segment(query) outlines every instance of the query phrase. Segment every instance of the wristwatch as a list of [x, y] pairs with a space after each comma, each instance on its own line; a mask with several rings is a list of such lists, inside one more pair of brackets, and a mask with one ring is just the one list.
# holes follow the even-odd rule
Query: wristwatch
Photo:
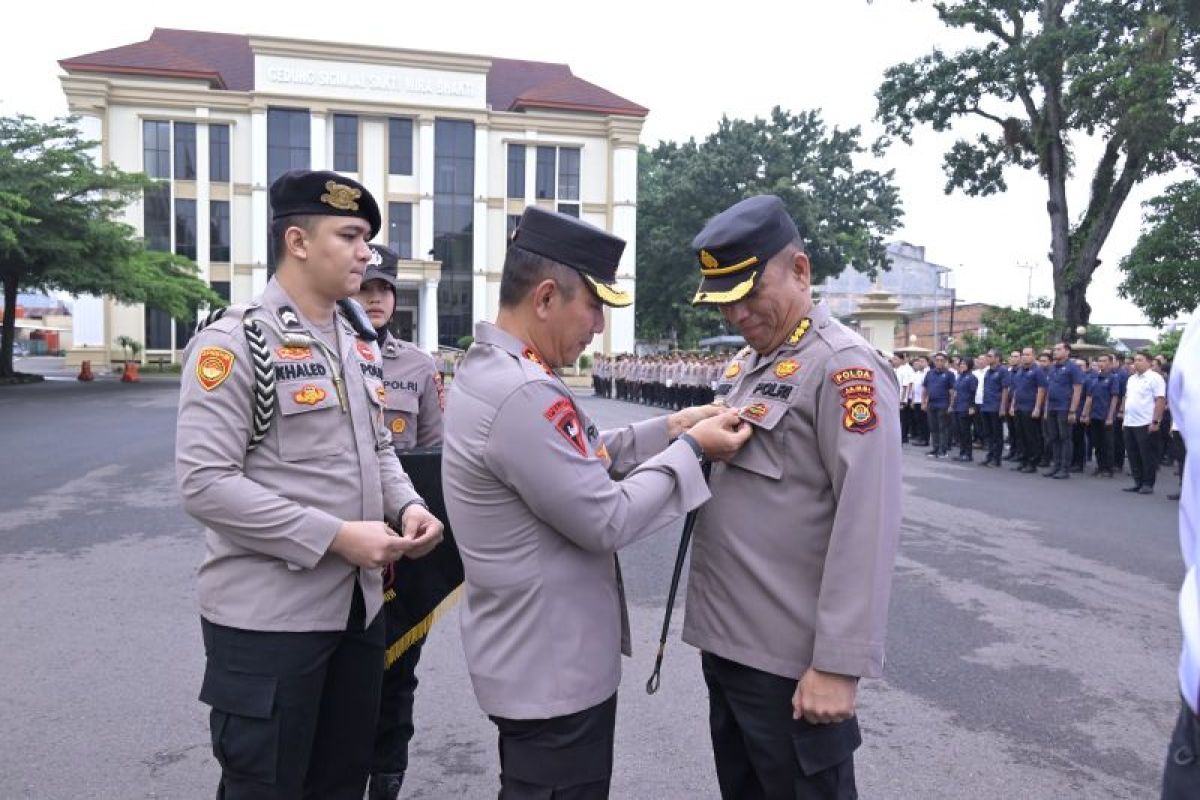
[[677, 438], [678, 440], [686, 442], [693, 451], [696, 456], [698, 461], [704, 462], [704, 454], [703, 449], [697, 440], [687, 432], [683, 432]]

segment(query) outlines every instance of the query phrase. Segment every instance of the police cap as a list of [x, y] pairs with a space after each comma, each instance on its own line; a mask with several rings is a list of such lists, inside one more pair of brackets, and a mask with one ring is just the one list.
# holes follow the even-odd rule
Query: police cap
[[692, 242], [699, 264], [702, 280], [694, 299], [693, 304], [725, 304], [741, 300], [751, 292], [768, 261], [791, 242], [800, 240], [799, 232], [781, 199], [773, 195], [761, 195], [742, 200], [711, 219]]
[[372, 253], [362, 280], [363, 285], [372, 280], [382, 280], [395, 290], [397, 283], [397, 273], [398, 255], [388, 247], [373, 243], [368, 245]]
[[375, 200], [366, 188], [356, 181], [334, 172], [326, 171], [294, 170], [283, 174], [272, 183], [269, 193], [273, 220], [300, 215], [326, 215], [356, 217], [365, 220], [370, 226], [370, 238], [374, 238], [381, 228], [381, 215]]
[[608, 306], [623, 307], [632, 304], [632, 297], [617, 286], [616, 271], [625, 246], [625, 241], [590, 224], [570, 216], [532, 206], [526, 208], [512, 237], [511, 244], [572, 268], [579, 272], [601, 301]]

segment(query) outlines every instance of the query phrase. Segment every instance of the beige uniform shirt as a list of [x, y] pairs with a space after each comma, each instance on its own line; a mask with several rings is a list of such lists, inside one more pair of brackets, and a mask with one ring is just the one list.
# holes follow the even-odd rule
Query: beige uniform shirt
[[758, 429], [729, 464], [715, 464], [709, 482], [714, 499], [699, 511], [691, 560], [683, 639], [706, 652], [773, 674], [798, 679], [808, 667], [853, 676], [879, 676], [883, 666], [885, 629], [900, 522], [900, 446], [897, 381], [889, 363], [864, 340], [832, 318], [823, 303], [811, 310], [811, 327], [765, 357], [746, 349], [725, 368], [717, 394]]
[[398, 450], [437, 446], [442, 443], [443, 408], [444, 396], [441, 378], [437, 371], [432, 357], [413, 344], [398, 339], [389, 332], [380, 346], [382, 356], [383, 384], [386, 392], [385, 403], [385, 423]]
[[[260, 631], [316, 631], [345, 629], [356, 579], [362, 585], [368, 623], [382, 606], [381, 570], [360, 569], [327, 550], [343, 521], [394, 519], [404, 505], [418, 498], [396, 458], [384, 422], [379, 347], [358, 339], [340, 312], [326, 330], [304, 318], [274, 279], [246, 310], [265, 334], [276, 380], [276, 410], [267, 436], [254, 450], [246, 451], [252, 430], [254, 370], [242, 323], [243, 315], [232, 311], [200, 332], [188, 346], [182, 375], [176, 446], [177, 476], [186, 511], [206, 526], [206, 555], [198, 573], [198, 594], [203, 618], [220, 625]], [[285, 344], [284, 334], [312, 334], [326, 343], [336, 356], [331, 360], [317, 346]], [[345, 383], [340, 394], [333, 376]]]
[[478, 323], [473, 343], [448, 391], [442, 480], [448, 513], [463, 560], [466, 586], [461, 621], [464, 649], [476, 696], [485, 713], [513, 719], [540, 719], [573, 713], [603, 702], [616, 691], [620, 677], [620, 654], [628, 651], [628, 623], [614, 553], [678, 518], [710, 497], [695, 455], [685, 442], [668, 443], [665, 416], [601, 434], [576, 405], [572, 394], [523, 343], [491, 324]]

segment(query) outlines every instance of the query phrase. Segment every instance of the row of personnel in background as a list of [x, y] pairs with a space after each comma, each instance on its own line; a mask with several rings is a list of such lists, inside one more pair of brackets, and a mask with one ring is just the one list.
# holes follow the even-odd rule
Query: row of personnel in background
[[[532, 207], [525, 211], [505, 253], [496, 323], [481, 322], [446, 397], [441, 485], [465, 575], [461, 627], [463, 650], [477, 700], [499, 733], [501, 799], [609, 796], [621, 653], [629, 654], [630, 632], [617, 551], [696, 512], [683, 639], [700, 649], [716, 771], [722, 797], [856, 797], [853, 754], [861, 741], [855, 706], [859, 678], [880, 676], [900, 512], [898, 385], [885, 359], [811, 298], [811, 270], [801, 237], [779, 197], [759, 196], [740, 202], [710, 221], [693, 242], [702, 280], [693, 302], [714, 304], [749, 343], [724, 370], [716, 402], [604, 432], [597, 429], [553, 370], [573, 363], [604, 325], [604, 308], [633, 302], [615, 280], [625, 242], [572, 217]], [[218, 798], [359, 800], [370, 775], [371, 798], [396, 798], [404, 765], [384, 747], [387, 727], [408, 724], [388, 741], [405, 750], [412, 719], [395, 715], [377, 731], [388, 644], [383, 573], [401, 558], [429, 559], [444, 531], [400, 464], [394, 446], [425, 444], [425, 397], [441, 396], [428, 357], [397, 342], [382, 329], [393, 285], [371, 240], [381, 229], [379, 207], [364, 186], [335, 172], [289, 171], [271, 186], [272, 241], [278, 268], [261, 297], [214, 315], [189, 343], [177, 434], [177, 472], [185, 509], [206, 527], [206, 556], [197, 580], [206, 663], [200, 699], [209, 706], [213, 751], [222, 768]], [[411, 709], [412, 682], [396, 688]], [[410, 355], [412, 371], [388, 369]]]
[[636, 356], [627, 353], [611, 356], [595, 355], [592, 374], [593, 391], [598, 397], [635, 402], [676, 410], [695, 405], [704, 405], [713, 401], [715, 389], [728, 360], [728, 356], [683, 353], [673, 353], [664, 355]]
[[1153, 494], [1159, 464], [1166, 453], [1182, 461], [1182, 439], [1170, 436], [1170, 414], [1165, 400], [1169, 361], [1142, 351], [1124, 358], [1105, 353], [1090, 361], [1072, 357], [1071, 345], [1058, 342], [1051, 351], [1039, 353], [1029, 347], [1008, 354], [1006, 365], [1002, 354], [992, 349], [977, 357], [934, 354], [931, 365], [926, 357], [916, 357], [910, 365], [902, 354], [891, 357], [901, 388], [902, 440], [928, 446], [931, 459], [949, 457], [951, 447], [958, 445], [957, 461], [973, 462], [975, 441], [982, 445], [984, 466], [1000, 467], [1002, 460], [1015, 461], [1014, 470], [1031, 474], [1048, 467], [1045, 477], [1062, 480], [1084, 470], [1089, 459], [1094, 459], [1093, 475], [1111, 477], [1128, 462], [1134, 483], [1126, 491]]

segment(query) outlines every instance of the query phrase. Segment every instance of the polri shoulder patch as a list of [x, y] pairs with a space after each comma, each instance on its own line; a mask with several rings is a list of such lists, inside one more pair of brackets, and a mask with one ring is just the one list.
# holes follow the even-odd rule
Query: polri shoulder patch
[[222, 384], [231, 372], [235, 359], [235, 355], [225, 348], [213, 346], [206, 346], [200, 352], [197, 359], [195, 370], [196, 377], [203, 390], [211, 392]]

